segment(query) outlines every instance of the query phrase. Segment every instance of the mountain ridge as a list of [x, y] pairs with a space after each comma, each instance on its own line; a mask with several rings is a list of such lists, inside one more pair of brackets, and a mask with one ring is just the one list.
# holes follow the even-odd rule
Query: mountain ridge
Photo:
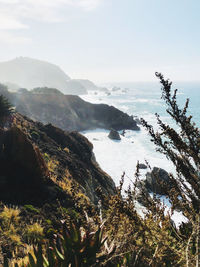
[[46, 87], [55, 88], [61, 91], [65, 94], [71, 94], [76, 95], [87, 94], [91, 90], [95, 90], [106, 91], [106, 89], [97, 86], [92, 82], [88, 80], [84, 79], [72, 79], [58, 66], [49, 62], [32, 58], [26, 57], [18, 57], [8, 61], [0, 62], [0, 83], [7, 84], [11, 89], [16, 90], [19, 88], [25, 88], [30, 90], [39, 87]]

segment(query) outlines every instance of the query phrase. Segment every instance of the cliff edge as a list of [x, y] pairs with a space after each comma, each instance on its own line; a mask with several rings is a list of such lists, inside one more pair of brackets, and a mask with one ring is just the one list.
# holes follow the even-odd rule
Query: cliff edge
[[72, 187], [76, 186], [81, 195], [84, 196], [93, 203], [97, 203], [98, 199], [95, 191], [99, 186], [105, 194], [114, 194], [116, 190], [113, 180], [102, 170], [101, 170], [94, 157], [92, 144], [83, 136], [77, 132], [66, 132], [51, 125], [44, 125], [41, 123], [35, 122], [15, 112], [12, 119], [12, 122], [9, 129], [0, 129], [0, 161], [1, 165], [0, 182], [0, 200], [8, 203], [19, 204], [32, 203], [36, 205], [42, 205], [43, 202], [50, 202], [58, 200], [62, 202], [70, 202]]
[[10, 102], [15, 106], [17, 111], [35, 121], [39, 121], [45, 124], [51, 123], [52, 124], [67, 131], [74, 131], [72, 130], [81, 131], [91, 129], [99, 128], [121, 130], [125, 129], [140, 130], [134, 118], [112, 106], [104, 104], [93, 104], [82, 100], [79, 96], [71, 95], [65, 95], [53, 88], [38, 88], [31, 91], [24, 89], [17, 93], [10, 93], [2, 84], [0, 87], [0, 93], [9, 99]]

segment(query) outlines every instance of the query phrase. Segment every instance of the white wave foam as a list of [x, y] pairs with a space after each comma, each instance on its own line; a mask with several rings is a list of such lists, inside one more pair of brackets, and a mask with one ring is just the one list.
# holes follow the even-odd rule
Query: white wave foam
[[[125, 137], [121, 136], [121, 141], [114, 141], [108, 138], [109, 130], [97, 129], [96, 130], [88, 131], [82, 133], [93, 143], [95, 156], [102, 169], [108, 173], [113, 179], [117, 186], [124, 171], [126, 175], [125, 186], [129, 184], [131, 179], [135, 180], [134, 179], [134, 174], [136, 169], [137, 161], [144, 163], [146, 159], [152, 167], [157, 166], [168, 170], [173, 170], [173, 166], [163, 155], [156, 152], [146, 133], [143, 129], [139, 132], [133, 131], [126, 131]], [[146, 171], [142, 169], [141, 174], [144, 175]]]

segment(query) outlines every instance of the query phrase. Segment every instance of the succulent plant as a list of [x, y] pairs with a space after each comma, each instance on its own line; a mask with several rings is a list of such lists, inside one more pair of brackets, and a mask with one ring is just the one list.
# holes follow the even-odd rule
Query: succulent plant
[[4, 260], [4, 267], [12, 267], [10, 266], [19, 267], [66, 267], [70, 266], [77, 267], [99, 266], [101, 262], [105, 260], [107, 256], [112, 254], [114, 251], [114, 246], [107, 254], [105, 251], [101, 253], [102, 248], [104, 244], [108, 237], [103, 237], [103, 232], [100, 226], [97, 231], [92, 232], [88, 229], [79, 228], [76, 224], [70, 223], [70, 227], [66, 227], [66, 223], [64, 223], [62, 233], [54, 236], [56, 237], [47, 245], [43, 245], [40, 243], [36, 246], [34, 246], [34, 252], [28, 254], [28, 263], [21, 263], [9, 264], [7, 257]]

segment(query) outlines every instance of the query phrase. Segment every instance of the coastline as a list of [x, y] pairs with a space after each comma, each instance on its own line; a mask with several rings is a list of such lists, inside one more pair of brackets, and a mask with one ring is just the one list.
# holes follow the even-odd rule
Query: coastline
[[[151, 147], [155, 145], [150, 143], [149, 137], [146, 132], [142, 127], [140, 131], [132, 131], [130, 130], [126, 131], [125, 136], [121, 136], [121, 140], [119, 141], [112, 140], [108, 138], [109, 130], [100, 129], [92, 130], [81, 132], [94, 146], [93, 150], [97, 161], [102, 169], [111, 176], [117, 186], [118, 186], [122, 174], [125, 172], [125, 188], [130, 184], [132, 179], [134, 180], [134, 175], [138, 159], [140, 163], [145, 163], [145, 160], [147, 160], [151, 167], [159, 167], [168, 170], [173, 170], [173, 166], [170, 161], [165, 158], [165, 156], [155, 151], [155, 146], [153, 152]], [[144, 170], [140, 170], [142, 178], [149, 169]]]

